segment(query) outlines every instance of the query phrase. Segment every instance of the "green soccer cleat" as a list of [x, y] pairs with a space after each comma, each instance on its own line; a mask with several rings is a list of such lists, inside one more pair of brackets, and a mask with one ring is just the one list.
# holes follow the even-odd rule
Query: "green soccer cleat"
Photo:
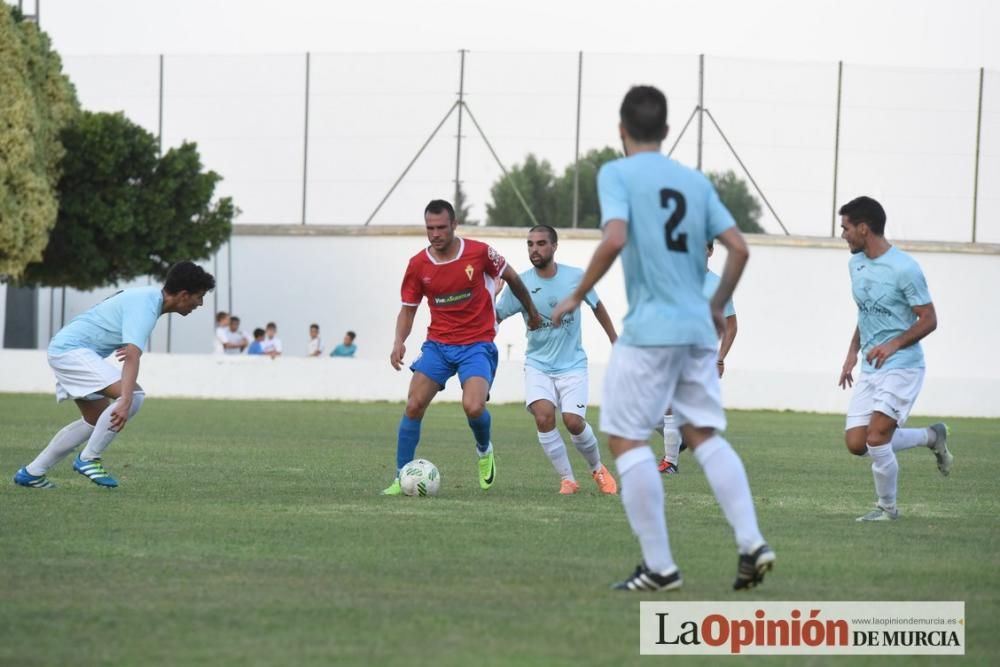
[[390, 486], [383, 490], [381, 494], [388, 496], [398, 496], [402, 495], [402, 491], [399, 479], [397, 476], [390, 485]]
[[874, 510], [856, 519], [857, 522], [893, 521], [899, 519], [899, 510], [895, 508], [884, 508], [878, 504]]
[[494, 484], [496, 470], [494, 453], [491, 444], [491, 449], [488, 455], [480, 457], [478, 461], [479, 484], [482, 490], [488, 490]]
[[118, 482], [104, 468], [100, 458], [97, 458], [87, 461], [82, 460], [78, 455], [73, 464], [73, 470], [86, 477], [95, 484], [105, 488], [117, 488]]

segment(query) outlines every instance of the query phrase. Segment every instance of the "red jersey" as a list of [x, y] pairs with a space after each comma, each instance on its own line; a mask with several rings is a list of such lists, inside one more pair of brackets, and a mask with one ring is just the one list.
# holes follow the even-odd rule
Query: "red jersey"
[[493, 342], [497, 329], [494, 296], [495, 283], [506, 267], [506, 261], [495, 249], [482, 242], [460, 238], [458, 256], [451, 261], [440, 262], [432, 258], [429, 247], [410, 259], [402, 282], [401, 293], [403, 305], [418, 306], [425, 295], [428, 300], [432, 320], [427, 333], [427, 340], [450, 345], [464, 345], [480, 342]]

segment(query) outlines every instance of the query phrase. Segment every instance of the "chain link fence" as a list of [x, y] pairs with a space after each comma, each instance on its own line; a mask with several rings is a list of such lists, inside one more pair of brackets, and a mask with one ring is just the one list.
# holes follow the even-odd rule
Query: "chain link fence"
[[[589, 150], [618, 145], [617, 108], [629, 85], [655, 84], [669, 95], [671, 133], [665, 145], [680, 161], [707, 171], [735, 170], [765, 205], [761, 223], [768, 232], [815, 236], [837, 235], [836, 207], [856, 195], [869, 194], [883, 200], [889, 215], [888, 235], [896, 239], [1000, 243], [1000, 71], [889, 68], [837, 63], [770, 62], [694, 55], [565, 53], [519, 54], [470, 51], [462, 53], [403, 53], [252, 55], [64, 56], [64, 64], [86, 109], [121, 112], [162, 139], [164, 150], [185, 140], [197, 142], [205, 165], [224, 176], [217, 194], [232, 196], [242, 211], [240, 224], [419, 224], [424, 203], [434, 197], [453, 198], [458, 180], [471, 207], [470, 218], [485, 222], [491, 186], [530, 153], [549, 162], [558, 176]], [[412, 166], [382, 206], [378, 206], [411, 161]], [[571, 219], [545, 222], [571, 226]]]

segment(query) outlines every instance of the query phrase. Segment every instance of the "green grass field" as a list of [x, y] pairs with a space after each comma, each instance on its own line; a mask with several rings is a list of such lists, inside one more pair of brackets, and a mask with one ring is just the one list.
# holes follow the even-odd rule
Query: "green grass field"
[[[499, 481], [488, 493], [478, 489], [471, 436], [458, 404], [435, 404], [428, 412], [418, 455], [436, 462], [443, 475], [442, 496], [428, 499], [380, 497], [379, 492], [392, 478], [399, 404], [376, 404], [151, 400], [104, 456], [108, 468], [122, 482], [119, 490], [101, 490], [71, 470], [68, 459], [49, 473], [59, 489], [43, 491], [15, 487], [9, 480], [76, 411], [45, 396], [0, 395], [0, 665], [601, 665], [668, 664], [667, 659], [638, 656], [639, 600], [965, 600], [968, 650], [963, 664], [1000, 665], [998, 487], [1000, 420], [949, 419], [957, 464], [949, 480], [938, 475], [931, 452], [920, 449], [900, 453], [900, 522], [858, 525], [854, 520], [874, 503], [869, 465], [848, 455], [841, 442], [841, 416], [766, 412], [732, 412], [728, 434], [748, 468], [762, 528], [779, 557], [776, 569], [750, 597], [730, 591], [737, 559], [730, 532], [691, 453], [681, 455], [681, 475], [665, 480], [672, 545], [686, 584], [676, 593], [653, 595], [613, 593], [606, 586], [629, 572], [640, 558], [618, 498], [599, 496], [577, 452], [570, 453], [584, 492], [572, 497], [557, 496], [558, 481], [535, 439], [533, 424], [521, 406], [492, 406]], [[753, 664], [940, 664], [942, 658], [791, 658], [751, 658]], [[670, 658], [669, 664], [717, 664], [718, 658]]]

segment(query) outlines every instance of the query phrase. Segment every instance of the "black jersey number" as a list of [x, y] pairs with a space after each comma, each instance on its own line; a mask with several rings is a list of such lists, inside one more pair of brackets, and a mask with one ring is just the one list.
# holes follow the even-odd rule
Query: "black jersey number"
[[686, 201], [682, 193], [672, 189], [665, 188], [660, 190], [661, 204], [662, 208], [669, 208], [673, 202], [673, 211], [665, 225], [665, 237], [668, 250], [676, 252], [687, 252], [687, 233], [675, 233], [677, 228], [681, 223], [686, 213]]

